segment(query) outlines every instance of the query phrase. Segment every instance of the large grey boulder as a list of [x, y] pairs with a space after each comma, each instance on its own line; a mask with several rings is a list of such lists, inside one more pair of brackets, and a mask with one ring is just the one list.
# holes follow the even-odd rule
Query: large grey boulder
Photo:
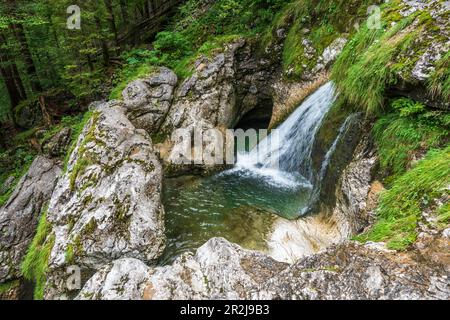
[[[179, 299], [183, 300], [220, 299], [297, 299], [301, 300], [336, 299], [450, 299], [449, 266], [445, 265], [449, 255], [441, 251], [449, 246], [449, 241], [443, 237], [434, 237], [424, 244], [429, 250], [422, 248], [421, 255], [414, 251], [403, 253], [387, 250], [380, 244], [371, 244], [363, 245], [351, 242], [333, 246], [320, 253], [306, 257], [291, 265], [278, 262], [260, 253], [246, 250], [221, 238], [214, 238], [198, 249], [195, 255], [185, 254], [169, 266], [154, 268], [150, 268], [141, 262], [134, 259], [120, 259], [103, 268], [90, 279], [76, 299], [150, 299], [158, 300]], [[442, 259], [430, 259], [438, 254]], [[429, 263], [423, 263], [422, 259], [428, 259]]]
[[174, 89], [178, 81], [176, 74], [167, 68], [161, 67], [159, 71], [144, 79], [141, 79], [131, 82], [122, 93], [128, 118], [138, 129], [144, 129], [150, 133], [157, 133], [168, 112], [172, 102]]
[[87, 282], [81, 291], [74, 300], [142, 300], [150, 273], [150, 268], [145, 265], [142, 261], [130, 258], [123, 258], [115, 261], [103, 267], [90, 279]]
[[49, 259], [49, 268], [45, 298], [64, 298], [66, 293], [66, 268], [71, 265], [79, 266], [82, 275], [93, 273], [111, 261], [122, 258], [136, 258], [148, 263], [158, 258], [164, 247], [165, 242], [161, 188], [162, 171], [160, 163], [155, 155], [151, 141], [145, 131], [136, 129], [126, 117], [120, 105], [110, 103], [98, 107], [89, 122], [85, 127], [69, 160], [67, 170], [58, 182], [50, 202], [47, 215], [47, 220], [51, 228], [48, 236], [55, 240]]
[[210, 61], [206, 59], [202, 59], [196, 62], [196, 73], [182, 83], [176, 93], [174, 103], [163, 124], [162, 130], [166, 132], [170, 132], [174, 129], [179, 128], [191, 128], [193, 127], [209, 129], [217, 126], [228, 126], [235, 116], [236, 94], [235, 89], [232, 83], [235, 73], [233, 68], [234, 60], [234, 53], [237, 48], [237, 44], [225, 52], [218, 55]]
[[213, 238], [197, 250], [195, 255], [185, 254], [180, 257], [170, 266], [152, 268], [148, 268], [140, 262], [135, 260], [119, 260], [106, 267], [91, 278], [79, 294], [78, 299], [120, 299], [124, 297], [123, 292], [129, 292], [132, 299], [162, 300], [179, 299], [243, 299], [247, 297], [252, 288], [256, 288], [269, 278], [273, 277], [278, 273], [287, 268], [287, 264], [277, 262], [269, 257], [257, 252], [246, 250], [221, 238]]
[[23, 176], [8, 201], [0, 210], [0, 283], [19, 278], [21, 275], [20, 267], [24, 256], [29, 245], [35, 234], [39, 216], [46, 203], [50, 198], [59, 176], [62, 170], [55, 161], [39, 155], [33, 162], [27, 173]]

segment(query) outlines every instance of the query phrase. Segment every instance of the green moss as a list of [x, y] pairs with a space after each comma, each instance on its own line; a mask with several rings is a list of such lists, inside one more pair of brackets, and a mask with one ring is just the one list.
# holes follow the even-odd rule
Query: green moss
[[91, 218], [91, 219], [87, 225], [85, 226], [83, 230], [83, 234], [88, 235], [90, 235], [94, 233], [94, 232], [97, 228], [97, 222], [95, 218]]
[[[366, 233], [354, 238], [362, 242], [373, 241], [377, 242], [382, 241], [387, 242], [388, 248], [398, 250], [404, 250], [416, 240], [417, 236], [417, 223], [422, 219], [421, 214], [423, 210], [432, 205], [434, 199], [440, 198], [446, 192], [445, 189], [450, 183], [450, 145], [442, 150], [433, 150], [429, 152], [425, 159], [421, 161], [412, 169], [397, 179], [389, 190], [385, 191], [380, 198], [380, 202], [377, 212], [377, 220], [373, 227]], [[448, 212], [440, 215], [443, 216], [448, 216]]]
[[96, 126], [99, 120], [100, 114], [99, 112], [94, 112], [89, 120], [91, 121], [89, 128], [85, 135], [83, 140], [80, 145], [78, 149], [78, 159], [71, 171], [69, 175], [70, 187], [71, 191], [74, 191], [76, 186], [76, 181], [80, 173], [81, 173], [89, 166], [96, 162], [91, 154], [86, 150], [86, 145], [93, 141], [99, 144], [104, 144], [95, 135]]
[[28, 250], [21, 267], [24, 278], [35, 283], [34, 297], [37, 301], [43, 299], [46, 279], [46, 274], [48, 270], [48, 263], [52, 248], [54, 247], [55, 236], [51, 234], [52, 228], [48, 222], [46, 217], [47, 213], [44, 210], [40, 218], [36, 234]]
[[73, 264], [74, 262], [74, 248], [73, 244], [69, 243], [66, 249], [65, 258], [65, 262], [68, 264]]
[[64, 159], [64, 172], [68, 171], [67, 170], [67, 167], [70, 157], [75, 149], [78, 139], [84, 128], [88, 122], [92, 117], [95, 114], [91, 111], [87, 111], [84, 115], [81, 116], [79, 121], [75, 122], [71, 127], [72, 131], [70, 147], [69, 148]]
[[80, 158], [76, 163], [70, 173], [69, 178], [70, 183], [69, 183], [71, 192], [72, 191], [74, 191], [76, 186], [76, 181], [80, 173], [84, 172], [86, 168], [94, 163], [91, 159], [87, 157], [83, 154]]

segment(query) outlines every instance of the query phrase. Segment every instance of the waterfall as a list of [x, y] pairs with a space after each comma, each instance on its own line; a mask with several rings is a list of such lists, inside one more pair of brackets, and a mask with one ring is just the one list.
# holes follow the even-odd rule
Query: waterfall
[[303, 102], [281, 125], [255, 147], [250, 153], [238, 154], [236, 166], [232, 171], [234, 172], [238, 171], [247, 175], [251, 174], [265, 177], [267, 181], [281, 186], [290, 187], [306, 186], [308, 183], [310, 187], [312, 182], [311, 153], [317, 131], [319, 129], [323, 119], [335, 100], [335, 88], [331, 81], [320, 88]]

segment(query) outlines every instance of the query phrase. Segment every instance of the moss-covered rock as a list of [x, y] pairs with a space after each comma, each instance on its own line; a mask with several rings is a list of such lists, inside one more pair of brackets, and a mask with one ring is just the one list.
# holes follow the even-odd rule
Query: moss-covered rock
[[54, 244], [49, 257], [44, 296], [47, 299], [53, 298], [72, 297], [74, 292], [65, 285], [68, 275], [66, 268], [72, 265], [79, 265], [83, 282], [103, 265], [121, 257], [137, 258], [146, 262], [154, 261], [162, 252], [165, 240], [163, 218], [163, 209], [161, 203], [161, 188], [162, 170], [148, 135], [142, 130], [136, 129], [126, 117], [119, 102], [101, 104], [93, 113], [82, 132], [69, 158], [66, 171], [59, 181], [50, 201], [47, 219], [54, 237]]
[[333, 68], [333, 77], [344, 98], [351, 104], [369, 113], [378, 114], [386, 107], [386, 98], [390, 95], [405, 95], [421, 101], [425, 104], [435, 108], [447, 109], [450, 104], [449, 95], [446, 84], [448, 80], [448, 67], [446, 70], [450, 41], [449, 26], [450, 14], [447, 2], [431, 0], [420, 2], [415, 2], [396, 0], [382, 5], [381, 18], [381, 28], [371, 28], [368, 24], [364, 24], [358, 32], [348, 43]]

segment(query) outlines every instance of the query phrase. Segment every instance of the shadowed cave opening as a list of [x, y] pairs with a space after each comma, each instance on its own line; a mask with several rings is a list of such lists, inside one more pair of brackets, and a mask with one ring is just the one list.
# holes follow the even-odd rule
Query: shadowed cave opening
[[239, 121], [234, 128], [237, 129], [243, 129], [244, 131], [250, 129], [260, 130], [261, 129], [268, 129], [270, 124], [273, 112], [273, 108], [274, 104], [273, 97], [268, 95], [263, 96], [259, 97], [257, 106], [252, 109], [243, 115]]

